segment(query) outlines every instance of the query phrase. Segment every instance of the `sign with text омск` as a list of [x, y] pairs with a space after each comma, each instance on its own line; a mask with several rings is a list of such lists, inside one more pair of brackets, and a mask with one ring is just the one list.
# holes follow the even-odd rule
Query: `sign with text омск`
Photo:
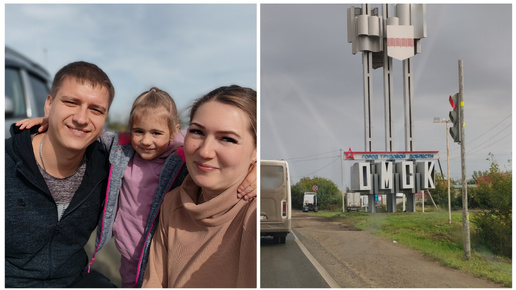
[[417, 192], [423, 189], [431, 189], [435, 188], [435, 162], [439, 157], [438, 151], [410, 151], [388, 152], [352, 152], [350, 148], [346, 155], [346, 160], [360, 160], [361, 162], [354, 163], [351, 169], [351, 190], [356, 191], [375, 193], [383, 192], [392, 193], [404, 191]]

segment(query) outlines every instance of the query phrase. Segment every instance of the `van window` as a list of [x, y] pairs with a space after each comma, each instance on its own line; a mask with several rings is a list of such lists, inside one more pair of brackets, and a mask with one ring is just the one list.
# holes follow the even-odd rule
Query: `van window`
[[284, 181], [285, 181], [284, 172], [284, 168], [281, 166], [262, 166], [261, 168], [260, 181], [261, 188], [269, 190], [277, 188], [283, 185]]
[[30, 85], [31, 85], [35, 97], [36, 105], [35, 103], [36, 116], [44, 116], [44, 107], [46, 99], [46, 98], [49, 94], [49, 89], [45, 81], [35, 75], [31, 74], [29, 74]]
[[21, 76], [19, 70], [13, 68], [7, 67], [5, 69], [5, 97], [11, 100], [14, 108], [14, 114], [10, 117], [19, 117], [26, 118], [26, 101], [25, 94], [23, 88]]

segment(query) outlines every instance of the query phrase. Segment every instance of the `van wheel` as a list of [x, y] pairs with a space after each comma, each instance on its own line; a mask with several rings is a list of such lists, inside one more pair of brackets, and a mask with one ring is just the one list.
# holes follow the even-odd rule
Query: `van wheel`
[[286, 242], [286, 237], [284, 236], [279, 236], [281, 237], [276, 237], [276, 243], [279, 244], [285, 244]]

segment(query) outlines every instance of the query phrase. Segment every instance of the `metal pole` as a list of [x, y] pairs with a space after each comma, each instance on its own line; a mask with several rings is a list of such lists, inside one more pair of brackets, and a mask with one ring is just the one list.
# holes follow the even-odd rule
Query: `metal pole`
[[[372, 151], [372, 125], [372, 104], [373, 86], [372, 81], [373, 75], [372, 70], [373, 70], [372, 66], [373, 60], [371, 51], [363, 51], [362, 54], [363, 70], [364, 92], [364, 99], [365, 139], [365, 151]], [[370, 4], [362, 4], [362, 15], [369, 15], [370, 9]]]
[[405, 151], [413, 151], [413, 83], [412, 72], [413, 67], [412, 58], [409, 58], [402, 61], [403, 65], [404, 99], [405, 121]]
[[[384, 87], [384, 110], [385, 118], [385, 151], [389, 152], [393, 151], [393, 144], [392, 121], [392, 106], [393, 84], [393, 76], [392, 72], [393, 64], [392, 58], [387, 55], [387, 41], [384, 41], [383, 51], [384, 59], [383, 67]], [[387, 20], [391, 15], [390, 4], [383, 4], [382, 14], [383, 18], [383, 30], [386, 34], [387, 26]]]
[[448, 218], [449, 216], [448, 223], [451, 224], [451, 203], [450, 186], [451, 188], [450, 179], [450, 172], [449, 153], [449, 138], [448, 129], [449, 131], [448, 125], [449, 121], [447, 120], [445, 121], [446, 125], [446, 136], [447, 156], [447, 176], [448, 196], [448, 209], [449, 213]]
[[420, 192], [422, 193], [421, 197], [422, 195], [422, 211], [424, 214], [425, 210], [424, 208], [425, 200], [425, 194], [424, 190]]
[[362, 61], [363, 59], [363, 64], [364, 76], [363, 74], [364, 82], [364, 108], [365, 130], [365, 151], [372, 151], [372, 96], [373, 92], [372, 77], [372, 52], [368, 51], [364, 51]]
[[460, 59], [458, 63], [459, 69], [459, 101], [461, 114], [460, 115], [460, 125], [462, 126], [461, 133], [461, 140], [460, 144], [461, 148], [461, 159], [462, 181], [462, 193], [463, 211], [462, 222], [463, 226], [464, 260], [469, 261], [471, 256], [470, 239], [469, 212], [468, 214], [467, 188], [466, 177], [465, 148], [465, 134], [464, 121], [463, 80], [463, 63]]
[[340, 160], [341, 170], [341, 174], [342, 192], [341, 190], [343, 205], [343, 210], [344, 212], [346, 208], [345, 197], [345, 193], [344, 180], [343, 163], [343, 149], [340, 149]]

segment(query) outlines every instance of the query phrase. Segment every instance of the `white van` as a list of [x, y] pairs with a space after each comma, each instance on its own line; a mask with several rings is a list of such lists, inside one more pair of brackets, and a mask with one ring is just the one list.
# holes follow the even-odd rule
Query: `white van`
[[291, 196], [290, 179], [288, 165], [287, 161], [271, 160], [260, 160], [260, 230], [261, 236], [273, 236], [276, 243], [284, 244], [286, 241], [286, 237], [291, 231]]

